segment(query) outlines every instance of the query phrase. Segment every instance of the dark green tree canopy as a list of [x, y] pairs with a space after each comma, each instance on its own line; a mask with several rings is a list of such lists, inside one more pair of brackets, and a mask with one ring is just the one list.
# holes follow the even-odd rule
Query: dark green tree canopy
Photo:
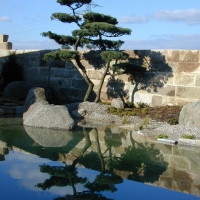
[[101, 22], [107, 22], [107, 23], [115, 25], [119, 23], [118, 22], [117, 19], [111, 16], [98, 13], [92, 12], [90, 12], [83, 15], [83, 16], [85, 23]]
[[[60, 5], [65, 5], [71, 8], [72, 10], [72, 8], [75, 9], [81, 8], [84, 4], [88, 4], [92, 2], [92, 0], [57, 0], [58, 3], [60, 3]], [[75, 8], [73, 8], [74, 5]]]
[[55, 20], [56, 19], [62, 22], [68, 23], [72, 23], [75, 22], [75, 23], [82, 20], [81, 19], [78, 15], [76, 15], [74, 16], [69, 14], [63, 13], [53, 13], [51, 17], [52, 20]]

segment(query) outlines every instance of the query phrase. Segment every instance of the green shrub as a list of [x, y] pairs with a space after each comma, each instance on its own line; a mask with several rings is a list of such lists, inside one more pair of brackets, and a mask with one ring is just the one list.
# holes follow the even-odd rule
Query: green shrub
[[142, 114], [145, 115], [147, 114], [148, 110], [148, 108], [143, 108], [141, 111]]
[[110, 108], [109, 106], [109, 111], [112, 113], [116, 111], [116, 110], [112, 105]]
[[168, 137], [168, 135], [164, 134], [159, 134], [156, 138], [156, 139], [159, 138], [163, 138], [167, 139]]
[[125, 115], [122, 120], [122, 124], [127, 124], [128, 123], [128, 119]]
[[145, 118], [141, 123], [139, 126], [139, 130], [142, 130], [145, 125], [146, 129], [148, 124], [149, 126], [150, 120], [149, 118]]
[[23, 80], [23, 67], [18, 61], [17, 56], [15, 52], [11, 52], [6, 60], [2, 65], [1, 78], [1, 90], [3, 91], [6, 86], [10, 83], [15, 81], [19, 81]]
[[132, 102], [127, 101], [125, 104], [125, 107], [128, 108], [134, 108], [134, 103]]
[[187, 139], [194, 139], [196, 137], [193, 135], [188, 134], [184, 134], [183, 133], [182, 138]]
[[138, 107], [141, 108], [149, 107], [149, 105], [145, 103], [141, 102], [137, 102]]
[[136, 116], [137, 112], [136, 114], [136, 111], [131, 111], [129, 114], [129, 115], [134, 116]]
[[174, 118], [170, 118], [172, 119], [168, 119], [166, 120], [168, 124], [169, 123], [170, 125], [174, 125], [178, 124], [178, 119]]

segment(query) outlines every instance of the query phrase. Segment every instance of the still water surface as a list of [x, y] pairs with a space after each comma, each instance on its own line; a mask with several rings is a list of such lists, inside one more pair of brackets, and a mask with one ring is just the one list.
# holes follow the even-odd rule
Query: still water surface
[[200, 149], [160, 144], [153, 141], [146, 141], [129, 131], [120, 129], [104, 127], [98, 128], [81, 128], [74, 131], [60, 131], [44, 129], [39, 129], [23, 127], [21, 118], [10, 118], [0, 118], [0, 199], [4, 200], [21, 199], [50, 199], [54, 200], [69, 199], [153, 199], [199, 199], [200, 195]]

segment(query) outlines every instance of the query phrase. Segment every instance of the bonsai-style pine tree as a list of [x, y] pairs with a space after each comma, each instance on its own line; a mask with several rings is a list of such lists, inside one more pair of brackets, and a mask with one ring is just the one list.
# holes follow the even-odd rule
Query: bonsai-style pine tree
[[[118, 27], [115, 25], [118, 23], [116, 19], [110, 16], [92, 12], [86, 13], [81, 16], [78, 10], [85, 5], [91, 4], [92, 0], [58, 0], [56, 1], [62, 5], [68, 6], [72, 13], [69, 14], [65, 13], [53, 13], [51, 17], [52, 20], [58, 20], [64, 23], [69, 23], [67, 24], [75, 23], [79, 29], [72, 31], [72, 35], [59, 35], [50, 31], [41, 33], [42, 35], [49, 38], [54, 40], [61, 45], [62, 49], [45, 54], [44, 58], [45, 60], [60, 59], [67, 61], [74, 59], [76, 62], [78, 70], [81, 70], [83, 78], [84, 78], [88, 85], [88, 89], [83, 100], [87, 101], [93, 89], [94, 84], [90, 79], [87, 74], [86, 69], [80, 61], [80, 56], [78, 50], [79, 47], [87, 47], [91, 49], [99, 49], [104, 51], [109, 49], [110, 50], [118, 50], [123, 43], [124, 42], [120, 40], [114, 41], [104, 39], [107, 37], [118, 37], [124, 35], [129, 35], [132, 31], [129, 29]], [[72, 46], [74, 50], [69, 50]]]

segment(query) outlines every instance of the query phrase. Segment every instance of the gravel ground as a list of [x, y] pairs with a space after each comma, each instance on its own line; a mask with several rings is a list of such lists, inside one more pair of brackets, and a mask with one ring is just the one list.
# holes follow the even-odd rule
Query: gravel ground
[[160, 134], [164, 134], [168, 135], [168, 139], [171, 139], [176, 140], [182, 137], [183, 134], [192, 135], [194, 135], [196, 139], [200, 139], [200, 129], [196, 128], [192, 128], [187, 126], [181, 125], [171, 125], [166, 122], [160, 122], [156, 120], [147, 120], [145, 123], [145, 119], [142, 119], [136, 116], [132, 116], [125, 118], [110, 114], [107, 111], [108, 106], [94, 103], [85, 102], [80, 104], [79, 105], [78, 107], [87, 111], [87, 113], [84, 117], [84, 123], [81, 124], [81, 126], [86, 127], [90, 127], [94, 126], [96, 127], [101, 126], [105, 126], [109, 125], [116, 126], [130, 130], [141, 135], [144, 135], [150, 138], [154, 138]]

